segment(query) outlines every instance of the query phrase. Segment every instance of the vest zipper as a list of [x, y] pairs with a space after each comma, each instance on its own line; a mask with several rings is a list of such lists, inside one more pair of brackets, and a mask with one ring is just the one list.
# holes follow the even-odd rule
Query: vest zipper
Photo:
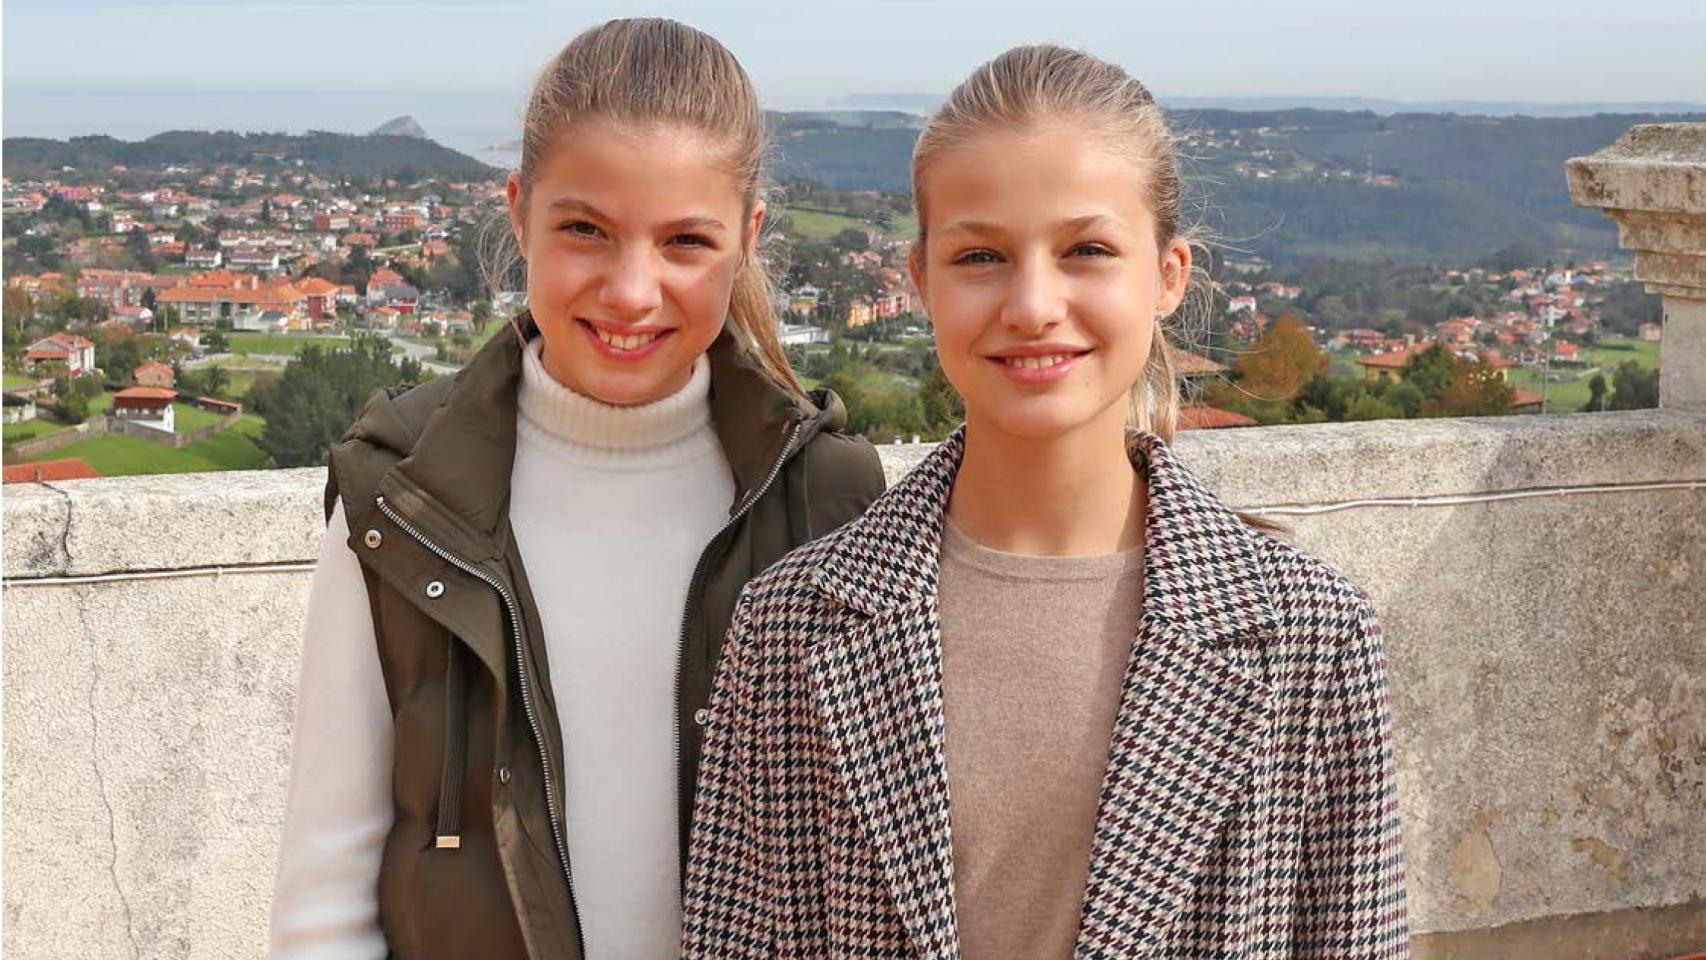
[[429, 539], [388, 505], [383, 496], [377, 496], [376, 504], [380, 511], [397, 526], [431, 552], [445, 561], [491, 586], [503, 600], [509, 621], [518, 671], [519, 686], [524, 713], [534, 739], [544, 778], [543, 783], [548, 815], [560, 866], [569, 892], [570, 908], [575, 920], [580, 951], [584, 956], [585, 950], [572, 873], [567, 852], [566, 819], [562, 815], [552, 788], [552, 769], [530, 691], [522, 633], [522, 623], [516, 602], [508, 589], [495, 577], [449, 552]]
[[[744, 517], [775, 482], [805, 424], [796, 421], [787, 440], [765, 479], [737, 508], [725, 523], [709, 540], [699, 556], [691, 578], [688, 597], [683, 609], [681, 628], [676, 651], [674, 677], [674, 699], [675, 721], [673, 726], [675, 767], [677, 771], [677, 800], [675, 807], [677, 841], [681, 837], [681, 708], [681, 687], [683, 659], [696, 598], [704, 589], [701, 580], [710, 548], [719, 538]], [[686, 879], [684, 875], [677, 879], [683, 885]]]

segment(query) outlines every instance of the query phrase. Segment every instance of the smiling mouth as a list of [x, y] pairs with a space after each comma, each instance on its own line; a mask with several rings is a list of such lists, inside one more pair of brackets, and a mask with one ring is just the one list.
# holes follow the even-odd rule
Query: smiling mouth
[[1053, 367], [1082, 355], [1063, 353], [1039, 356], [1005, 357], [993, 358], [1007, 366], [1020, 369], [1045, 369]]
[[670, 331], [659, 331], [625, 334], [614, 333], [602, 327], [584, 320], [581, 320], [602, 342], [616, 350], [633, 351], [642, 349]]

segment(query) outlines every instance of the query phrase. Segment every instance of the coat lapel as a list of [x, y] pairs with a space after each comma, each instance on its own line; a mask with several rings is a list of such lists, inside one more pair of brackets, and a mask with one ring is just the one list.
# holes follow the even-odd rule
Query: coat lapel
[[[1078, 947], [1079, 957], [1156, 956], [1200, 881], [1200, 870], [1246, 793], [1268, 722], [1268, 688], [1242, 666], [1239, 654], [1273, 627], [1249, 529], [1182, 468], [1160, 438], [1137, 432], [1130, 443], [1134, 465], [1147, 473], [1150, 493], [1145, 561], [1144, 612], [1128, 666], [1103, 784]], [[937, 582], [942, 520], [964, 448], [963, 427], [844, 530], [820, 568], [818, 586], [840, 610], [837, 625], [808, 655], [807, 668], [835, 771], [864, 828], [897, 911], [921, 959], [958, 956], [946, 763]]]
[[819, 584], [839, 609], [841, 628], [809, 652], [807, 667], [834, 766], [848, 801], [862, 822], [890, 896], [919, 958], [953, 960], [959, 952], [955, 923], [948, 786], [945, 760], [940, 630], [935, 587], [942, 519], [962, 448], [958, 432], [854, 521], [837, 551], [820, 571]]
[[1132, 442], [1133, 460], [1146, 466], [1150, 486], [1143, 615], [1130, 660], [1104, 778], [1076, 956], [1080, 958], [1127, 958], [1169, 955], [1174, 931], [1205, 876], [1206, 857], [1215, 849], [1249, 792], [1253, 770], [1266, 735], [1270, 709], [1268, 685], [1241, 666], [1239, 654], [1273, 629], [1273, 619], [1248, 528], [1197, 482], [1157, 437], [1137, 433]]

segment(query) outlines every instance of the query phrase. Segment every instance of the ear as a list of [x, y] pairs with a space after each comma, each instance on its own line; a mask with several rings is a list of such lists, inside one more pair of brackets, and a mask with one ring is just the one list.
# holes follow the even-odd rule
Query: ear
[[755, 202], [743, 232], [743, 256], [752, 256], [756, 251], [761, 235], [762, 228], [767, 209], [766, 203], [761, 199]]
[[524, 259], [527, 249], [525, 228], [526, 224], [525, 209], [525, 192], [518, 172], [511, 171], [506, 181], [506, 195], [510, 223], [513, 235]]
[[922, 301], [926, 298], [925, 285], [924, 252], [922, 240], [915, 240], [910, 247], [907, 262], [909, 276]]
[[1188, 289], [1193, 259], [1190, 244], [1182, 238], [1174, 238], [1162, 252], [1160, 267], [1161, 290], [1157, 305], [1157, 312], [1164, 316], [1170, 314], [1179, 307]]

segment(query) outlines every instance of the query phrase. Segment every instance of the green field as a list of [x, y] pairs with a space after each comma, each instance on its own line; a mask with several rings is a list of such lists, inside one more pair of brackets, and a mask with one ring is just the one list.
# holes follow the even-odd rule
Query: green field
[[47, 435], [67, 429], [70, 425], [50, 421], [39, 418], [13, 424], [5, 424], [3, 428], [3, 444], [9, 445]]
[[[1605, 377], [1608, 393], [1614, 385], [1614, 368], [1626, 361], [1633, 360], [1648, 370], [1658, 365], [1659, 344], [1654, 342], [1626, 340], [1604, 340], [1600, 346], [1582, 349], [1580, 353], [1584, 363], [1578, 366], [1551, 366], [1550, 379], [1544, 386], [1547, 413], [1569, 413], [1581, 411], [1591, 398], [1590, 384], [1595, 368]], [[1537, 394], [1542, 393], [1541, 370], [1516, 368], [1511, 370], [1509, 379], [1512, 385]], [[1619, 346], [1627, 346], [1633, 349], [1615, 349]]]
[[189, 403], [179, 402], [173, 404], [176, 433], [191, 433], [218, 423], [222, 416]]
[[295, 356], [305, 346], [317, 344], [323, 347], [349, 344], [349, 338], [344, 337], [295, 334], [230, 333], [229, 338], [232, 353]]
[[16, 373], [6, 372], [3, 376], [3, 388], [8, 390], [23, 387], [32, 386], [37, 382], [35, 378]]
[[259, 416], [245, 414], [232, 428], [181, 449], [175, 449], [138, 438], [122, 435], [108, 435], [78, 442], [26, 461], [77, 458], [105, 476], [193, 472], [265, 468], [270, 460], [254, 442], [265, 423]]

